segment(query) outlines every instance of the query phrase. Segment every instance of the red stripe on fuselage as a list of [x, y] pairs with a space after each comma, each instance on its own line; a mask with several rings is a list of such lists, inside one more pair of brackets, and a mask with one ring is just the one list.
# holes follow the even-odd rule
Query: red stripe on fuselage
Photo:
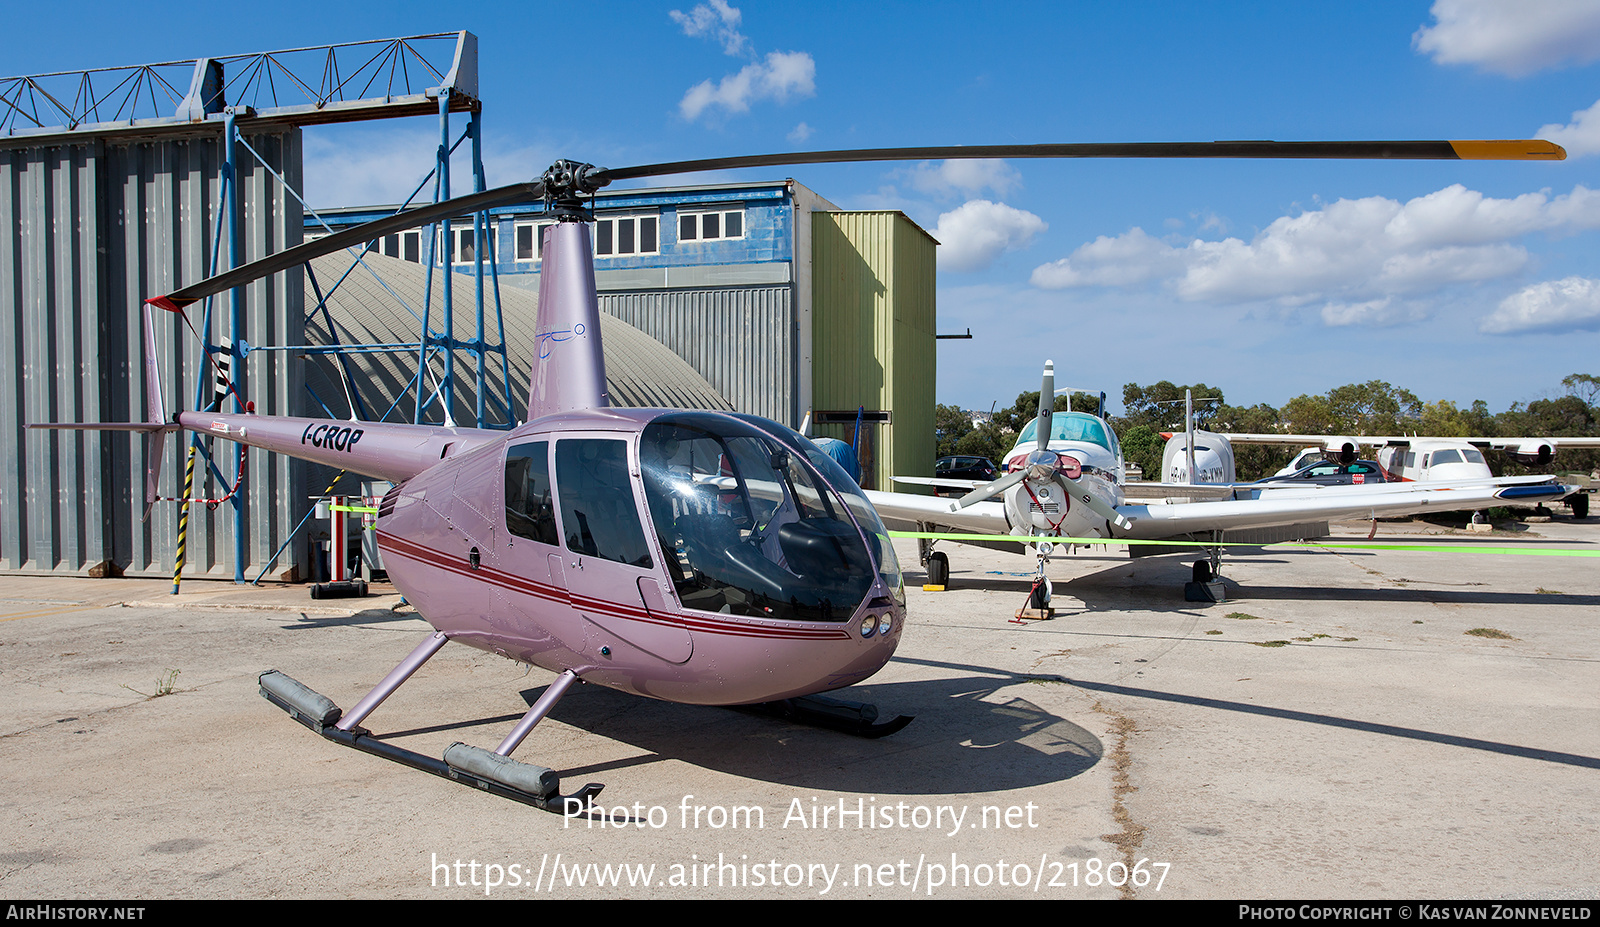
[[789, 625], [746, 624], [710, 617], [711, 613], [670, 615], [654, 615], [641, 606], [571, 594], [568, 590], [483, 566], [474, 569], [464, 558], [457, 558], [383, 531], [377, 531], [380, 547], [386, 555], [391, 553], [465, 577], [575, 608], [616, 616], [629, 620], [681, 628], [694, 632], [739, 636], [802, 640], [847, 640], [851, 637], [845, 628], [836, 626], [822, 627]]

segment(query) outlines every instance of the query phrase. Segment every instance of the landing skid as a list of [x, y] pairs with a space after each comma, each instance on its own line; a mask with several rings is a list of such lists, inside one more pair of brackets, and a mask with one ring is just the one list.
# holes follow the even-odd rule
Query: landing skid
[[447, 749], [442, 760], [387, 743], [355, 724], [337, 727], [343, 711], [332, 701], [274, 669], [260, 676], [260, 694], [307, 728], [333, 742], [552, 813], [570, 815], [569, 808], [586, 809], [605, 786], [591, 782], [567, 797], [559, 794], [559, 776], [552, 770], [511, 760], [506, 756], [457, 742]]
[[819, 696], [806, 696], [752, 705], [734, 706], [735, 710], [785, 719], [871, 739], [881, 738], [896, 733], [911, 723], [914, 717], [901, 715], [889, 722], [877, 723], [878, 712], [876, 706]]

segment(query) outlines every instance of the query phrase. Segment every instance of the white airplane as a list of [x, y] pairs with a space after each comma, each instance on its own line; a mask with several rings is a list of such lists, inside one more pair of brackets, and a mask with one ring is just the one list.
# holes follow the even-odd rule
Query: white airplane
[[[1550, 463], [1557, 449], [1600, 448], [1600, 437], [1507, 437], [1503, 438], [1395, 436], [1363, 437], [1226, 433], [1218, 435], [1228, 443], [1274, 445], [1306, 445], [1285, 468], [1278, 471], [1280, 477], [1331, 456], [1351, 461], [1362, 447], [1376, 448], [1376, 461], [1396, 480], [1418, 482], [1488, 480], [1494, 478], [1482, 450], [1501, 450], [1517, 462], [1538, 467]], [[1579, 519], [1588, 516], [1588, 493], [1576, 492], [1564, 499]]]
[[[1358, 486], [1296, 486], [1244, 484], [1214, 487], [1216, 498], [1205, 501], [1169, 501], [1129, 504], [1126, 499], [1122, 453], [1113, 429], [1101, 418], [1081, 412], [1053, 412], [1043, 403], [1038, 418], [1019, 434], [1016, 446], [1005, 457], [1006, 476], [979, 487], [968, 481], [897, 477], [898, 482], [950, 488], [973, 488], [958, 500], [901, 492], [866, 491], [870, 500], [889, 527], [928, 533], [969, 533], [1018, 537], [1129, 540], [1183, 539], [1219, 542], [1223, 531], [1300, 525], [1310, 522], [1480, 508], [1505, 500], [1525, 503], [1560, 498], [1573, 490], [1549, 477], [1517, 477], [1466, 482], [1394, 483]], [[923, 539], [922, 556], [932, 585], [943, 585], [948, 576], [948, 559]], [[1049, 588], [1042, 571], [1056, 543], [1043, 539], [1035, 544], [1040, 563], [1033, 607], [1048, 605]], [[1053, 395], [1053, 363], [1046, 362], [1041, 396]], [[1221, 553], [1213, 546], [1210, 571], [1195, 570], [1197, 579], [1210, 579]]]

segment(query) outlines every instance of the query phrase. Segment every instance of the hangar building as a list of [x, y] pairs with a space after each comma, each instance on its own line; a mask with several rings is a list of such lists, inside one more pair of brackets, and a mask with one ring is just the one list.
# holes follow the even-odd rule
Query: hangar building
[[[396, 116], [467, 114], [477, 132], [476, 38], [455, 33], [324, 48], [0, 80], [0, 315], [5, 321], [0, 389], [0, 571], [99, 575], [172, 575], [178, 536], [176, 503], [161, 503], [144, 519], [143, 475], [154, 468], [161, 497], [182, 497], [186, 439], [166, 438], [165, 454], [127, 433], [35, 431], [27, 423], [141, 420], [148, 372], [140, 336], [144, 299], [198, 281], [210, 272], [290, 248], [303, 238], [301, 135], [304, 125]], [[806, 411], [865, 412], [873, 468], [864, 480], [887, 486], [888, 473], [928, 472], [933, 454], [934, 241], [898, 212], [841, 212], [792, 181], [603, 193], [596, 203], [595, 239], [603, 309], [637, 331], [606, 339], [639, 349], [612, 369], [617, 395], [651, 403], [727, 405], [796, 424]], [[326, 361], [309, 362], [291, 346], [326, 343], [329, 324], [381, 340], [416, 341], [354, 283], [318, 314], [314, 269], [292, 269], [217, 298], [204, 317], [158, 316], [157, 351], [167, 408], [204, 407], [214, 375], [199, 340], [223, 351], [237, 339], [245, 361], [231, 374], [261, 414], [347, 416], [352, 394]], [[248, 451], [235, 475], [233, 452], [220, 445], [189, 498], [217, 497], [241, 475], [239, 494], [188, 506], [186, 575], [253, 578], [273, 561], [272, 575], [304, 576], [309, 548], [302, 525], [314, 487], [303, 464], [259, 450]], [[358, 60], [384, 63], [415, 55], [431, 41], [446, 48], [436, 65], [396, 68], [427, 77], [424, 86], [385, 86], [382, 96], [354, 99], [345, 90], [371, 77], [352, 66], [331, 90], [311, 76], [296, 83], [313, 97], [300, 103], [249, 96], [255, 75], [310, 55], [309, 75], [352, 47]], [[534, 205], [493, 214], [495, 272], [501, 281], [507, 355], [519, 355], [536, 301], [540, 208]], [[83, 85], [141, 88], [153, 82], [174, 92], [159, 113], [137, 112], [105, 97], [33, 94], [55, 78]], [[403, 277], [408, 246], [414, 263], [428, 251], [417, 240], [381, 242], [395, 287], [423, 288], [425, 277]], [[368, 390], [400, 375], [366, 354]], [[35, 99], [75, 101], [69, 113], [25, 108]], [[508, 394], [520, 404], [527, 380], [513, 372]], [[684, 363], [676, 367], [648, 341], [670, 347]], [[466, 272], [458, 234], [454, 269]]]

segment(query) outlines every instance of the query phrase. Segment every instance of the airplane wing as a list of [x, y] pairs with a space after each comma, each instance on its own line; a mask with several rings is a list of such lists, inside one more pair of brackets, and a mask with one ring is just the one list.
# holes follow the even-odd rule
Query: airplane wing
[[983, 485], [982, 481], [930, 477], [909, 477], [895, 476], [891, 478], [896, 482], [912, 485], [923, 485], [937, 488], [958, 489], [965, 491], [969, 491]]
[[[1174, 503], [1124, 504], [1115, 510], [1134, 524], [1131, 529], [1114, 531], [1115, 538], [1158, 540], [1209, 531], [1272, 527], [1318, 521], [1394, 516], [1434, 511], [1464, 511], [1509, 504], [1529, 505], [1558, 499], [1576, 490], [1545, 476], [1532, 476], [1456, 482], [1419, 483], [1415, 482], [1337, 486], [1236, 487], [1242, 498]], [[1003, 535], [1012, 533], [1002, 502], [981, 502], [961, 510], [952, 499], [907, 493], [866, 491], [866, 495], [889, 527], [946, 530]]]
[[1133, 529], [1119, 532], [1116, 536], [1150, 540], [1203, 531], [1266, 527], [1313, 521], [1393, 516], [1434, 511], [1463, 511], [1508, 504], [1532, 504], [1559, 499], [1575, 490], [1544, 476], [1454, 483], [1393, 483], [1350, 486], [1327, 486], [1286, 488], [1266, 487], [1252, 491], [1246, 499], [1165, 504], [1123, 505], [1117, 511], [1133, 522]]
[[1233, 444], [1283, 445], [1287, 446], [1318, 445], [1336, 448], [1340, 442], [1353, 442], [1363, 446], [1378, 447], [1393, 445], [1406, 445], [1419, 440], [1442, 440], [1464, 442], [1478, 447], [1514, 451], [1543, 444], [1551, 448], [1588, 449], [1600, 448], [1600, 437], [1570, 437], [1564, 436], [1542, 437], [1424, 436], [1415, 435], [1346, 437], [1342, 436], [1289, 434], [1220, 433]]
[[1010, 526], [1005, 514], [1003, 503], [995, 501], [980, 502], [960, 509], [953, 499], [927, 495], [871, 490], [862, 490], [888, 528], [897, 529], [947, 528], [964, 532], [992, 534], [1010, 534]]

